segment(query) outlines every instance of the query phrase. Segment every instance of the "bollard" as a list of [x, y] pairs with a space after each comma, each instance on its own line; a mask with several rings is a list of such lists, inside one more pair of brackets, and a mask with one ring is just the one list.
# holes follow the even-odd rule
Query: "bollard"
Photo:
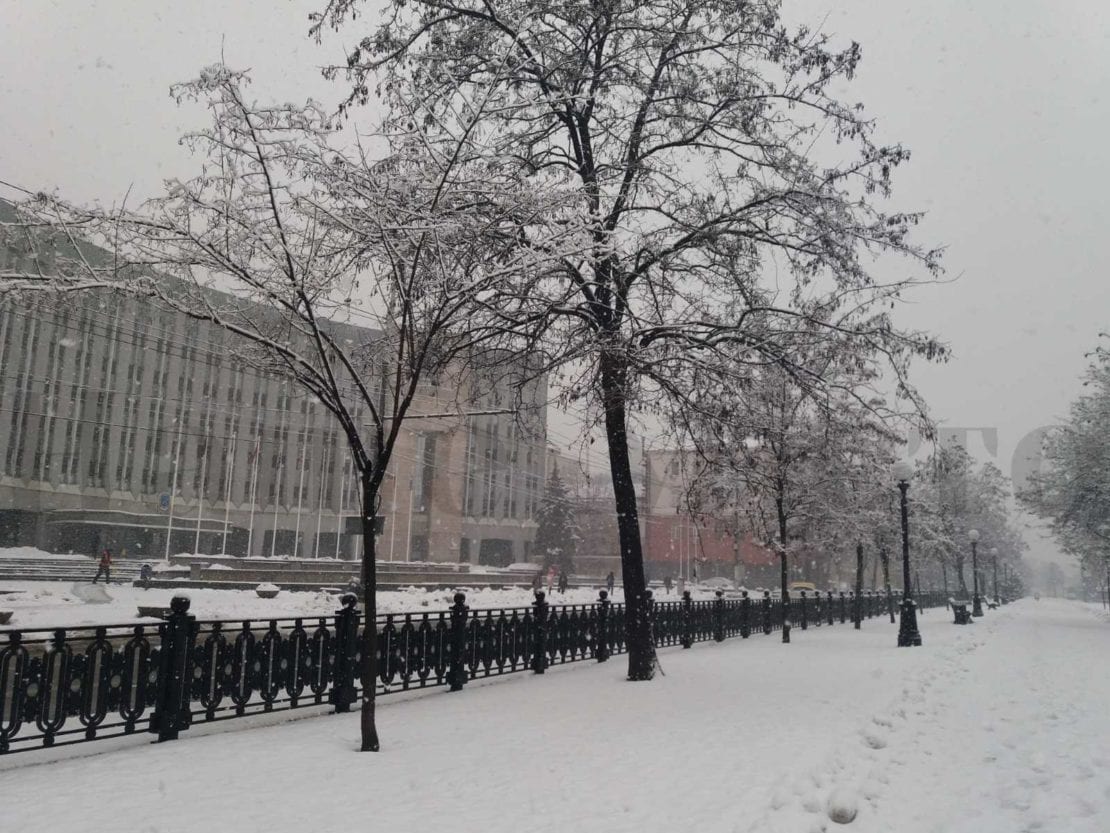
[[465, 603], [466, 597], [464, 593], [458, 592], [453, 595], [454, 603], [450, 609], [449, 666], [447, 681], [451, 692], [462, 690], [467, 680], [467, 672], [465, 666], [465, 653], [466, 631], [469, 609]]
[[808, 626], [807, 596], [806, 592], [803, 588], [800, 592], [800, 626], [803, 631], [807, 630]]
[[762, 614], [762, 625], [764, 634], [769, 636], [772, 632], [772, 625], [771, 604], [770, 591], [765, 590], [763, 599], [761, 600]]
[[336, 712], [347, 712], [356, 698], [355, 678], [357, 671], [358, 636], [359, 614], [356, 608], [357, 596], [353, 593], [345, 593], [339, 598], [343, 608], [335, 613], [335, 630], [333, 684], [328, 696], [328, 702], [334, 706]]
[[547, 631], [549, 611], [549, 606], [545, 599], [545, 592], [537, 590], [535, 594], [533, 624], [535, 636], [532, 669], [537, 674], [543, 674], [547, 666]]
[[751, 601], [747, 590], [743, 590], [742, 593], [740, 616], [740, 634], [743, 639], [749, 638], [751, 630], [751, 622], [750, 618], [751, 612]]
[[188, 613], [190, 601], [186, 596], [175, 596], [171, 601], [171, 611], [159, 628], [161, 640], [155, 704], [150, 720], [148, 731], [157, 734], [159, 742], [176, 739], [180, 731], [188, 729], [191, 721], [190, 698], [190, 687], [192, 683], [193, 650], [197, 629], [194, 617]]
[[827, 590], [827, 597], [826, 611], [827, 617], [827, 624], [831, 626], [835, 624], [834, 601], [833, 590]]
[[714, 602], [714, 641], [721, 642], [725, 640], [724, 630], [724, 601], [723, 599], [724, 591], [719, 588], [716, 592], [716, 598]]
[[600, 590], [597, 608], [597, 629], [595, 653], [598, 662], [605, 662], [609, 657], [608, 634], [610, 608], [611, 604], [606, 590]]
[[682, 592], [681, 613], [681, 644], [684, 649], [689, 649], [692, 644], [691, 624], [692, 614], [692, 602], [691, 593], [688, 589]]

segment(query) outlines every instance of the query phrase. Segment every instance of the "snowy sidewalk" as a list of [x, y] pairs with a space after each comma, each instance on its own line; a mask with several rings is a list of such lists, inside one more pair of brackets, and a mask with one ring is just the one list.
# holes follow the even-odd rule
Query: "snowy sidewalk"
[[[956, 628], [942, 610], [922, 616], [923, 649], [896, 649], [896, 626], [873, 619], [859, 633], [846, 626], [796, 634], [792, 646], [762, 636], [661, 652], [667, 676], [642, 685], [624, 682], [624, 657], [472, 686], [457, 695], [439, 692], [379, 706], [383, 753], [356, 754], [357, 716], [326, 716], [263, 729], [228, 725], [229, 731], [37, 766], [47, 752], [0, 758], [0, 830], [221, 830], [304, 833], [306, 829], [408, 830], [449, 828], [458, 833], [564, 831], [731, 833], [838, 830], [872, 833], [1053, 832], [1074, 833], [1106, 829], [1094, 821], [1110, 807], [1105, 771], [1107, 680], [1099, 671], [1110, 639], [1110, 626], [1078, 604], [1027, 601], [1011, 606], [972, 627]], [[842, 827], [828, 820], [829, 796], [859, 809], [855, 823]]]
[[[867, 833], [1091, 833], [1109, 830], [1106, 818], [1110, 807], [1110, 678], [1103, 669], [1110, 642], [1110, 627], [1102, 613], [1079, 603], [1046, 600], [1013, 605], [960, 630], [962, 639], [938, 653], [934, 667], [908, 676], [898, 696], [860, 729], [860, 743], [840, 749], [820, 766], [798, 773], [773, 790], [766, 809], [749, 830], [764, 833], [820, 831], [838, 829]], [[858, 813], [846, 828], [827, 821], [831, 804]]]
[[888, 745], [869, 756], [877, 779], [884, 771], [890, 775], [873, 817], [853, 827], [863, 833], [898, 830], [902, 833], [1102, 833], [1110, 828], [1110, 675], [1106, 670], [1110, 628], [1100, 611], [1078, 603], [1044, 599], [989, 618], [971, 641], [946, 660], [940, 678], [926, 686], [919, 681], [908, 687], [911, 704], [905, 717], [895, 715]]

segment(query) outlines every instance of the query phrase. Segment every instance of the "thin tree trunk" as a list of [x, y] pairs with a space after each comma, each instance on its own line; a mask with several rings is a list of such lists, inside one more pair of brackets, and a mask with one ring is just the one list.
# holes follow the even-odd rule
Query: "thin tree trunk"
[[620, 543], [626, 618], [626, 634], [628, 650], [628, 677], [630, 681], [649, 680], [654, 677], [655, 653], [646, 601], [646, 585], [635, 491], [632, 475], [628, 444], [626, 414], [625, 367], [622, 360], [609, 353], [603, 353], [600, 362], [600, 378], [604, 407], [606, 432]]
[[854, 629], [861, 629], [862, 609], [862, 595], [864, 576], [864, 548], [862, 542], [858, 542], [856, 550], [856, 564], [855, 595], [853, 611]]
[[361, 718], [361, 751], [379, 751], [380, 747], [376, 724], [377, 631], [376, 626], [376, 528], [377, 484], [372, 469], [360, 473], [362, 491], [361, 522], [363, 534], [362, 582], [364, 602], [364, 633], [360, 682], [362, 689]]
[[962, 598], [966, 598], [969, 596], [964, 574], [964, 555], [958, 551], [955, 555], [955, 564], [957, 575], [959, 590]]
[[791, 627], [790, 612], [790, 598], [788, 588], [787, 528], [787, 519], [783, 499], [780, 495], [776, 500], [776, 509], [779, 528], [780, 566], [780, 587], [783, 609], [782, 643], [790, 643], [790, 631]]
[[884, 589], [889, 617], [891, 624], [895, 622], [895, 616], [893, 600], [890, 581], [889, 554], [884, 546], [880, 551], [883, 573]]

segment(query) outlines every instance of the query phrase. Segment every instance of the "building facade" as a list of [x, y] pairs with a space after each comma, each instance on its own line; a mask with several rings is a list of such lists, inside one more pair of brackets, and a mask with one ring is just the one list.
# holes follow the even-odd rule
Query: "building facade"
[[653, 577], [660, 578], [667, 576], [704, 579], [714, 577], [724, 577], [753, 586], [773, 584], [779, 568], [775, 554], [754, 541], [737, 520], [708, 513], [691, 511], [686, 499], [698, 463], [691, 454], [678, 450], [647, 451], [645, 457], [644, 538], [645, 564]]
[[[196, 552], [259, 556], [355, 558], [359, 550], [360, 493], [345, 440], [330, 412], [288, 379], [258, 371], [245, 360], [246, 345], [222, 329], [136, 299], [102, 291], [57, 300], [47, 298], [0, 301], [0, 546], [34, 546], [48, 551], [93, 553], [105, 546], [134, 557], [163, 558], [167, 553]], [[411, 408], [416, 417], [406, 421], [386, 477], [379, 511], [386, 523], [377, 547], [381, 559], [453, 561], [500, 565], [528, 559], [535, 530], [534, 515], [544, 471], [546, 382], [537, 378], [513, 394], [512, 374], [501, 367], [499, 376], [426, 386]], [[36, 269], [21, 253], [0, 247], [0, 269]], [[366, 339], [370, 330], [336, 325], [341, 336]], [[459, 416], [476, 411], [498, 411], [484, 416]]]

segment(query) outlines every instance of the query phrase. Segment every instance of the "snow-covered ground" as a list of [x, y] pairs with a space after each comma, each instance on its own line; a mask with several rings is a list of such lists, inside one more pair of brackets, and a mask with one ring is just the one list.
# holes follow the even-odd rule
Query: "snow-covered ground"
[[[1077, 603], [1020, 601], [966, 628], [955, 627], [941, 610], [922, 616], [924, 648], [896, 649], [894, 626], [873, 619], [859, 632], [844, 626], [796, 634], [791, 646], [760, 636], [661, 652], [666, 676], [649, 683], [626, 683], [623, 658], [487, 682], [454, 694], [440, 692], [383, 701], [378, 708], [384, 750], [378, 755], [355, 753], [358, 717], [329, 715], [260, 729], [241, 723], [195, 729], [177, 742], [137, 746], [41, 766], [43, 758], [93, 753], [98, 745], [0, 758], [0, 830], [173, 831], [239, 830], [273, 833], [359, 827], [376, 830], [450, 829], [462, 833], [581, 830], [612, 833], [687, 830], [705, 833], [807, 833], [836, 830], [896, 833], [1102, 833], [1110, 806], [1110, 677], [1101, 671], [1110, 642], [1110, 624], [1097, 610]], [[828, 819], [832, 807], [856, 818], [844, 827]]]
[[[251, 590], [197, 589], [143, 589], [127, 584], [111, 584], [107, 589], [109, 601], [102, 603], [85, 603], [87, 583], [0, 581], [0, 589], [18, 591], [0, 596], [0, 609], [15, 612], [8, 628], [70, 627], [101, 624], [119, 624], [137, 621], [137, 606], [168, 606], [173, 595], [184, 594], [191, 599], [190, 612], [202, 619], [258, 619], [302, 616], [309, 617], [333, 614], [340, 606], [337, 596], [322, 592], [281, 591], [276, 599], [261, 599]], [[380, 613], [390, 613], [448, 609], [455, 591], [412, 589], [379, 593], [378, 604]], [[523, 588], [500, 590], [460, 587], [466, 592], [468, 605], [475, 609], [528, 606], [534, 601], [532, 590]], [[598, 590], [590, 588], [573, 588], [562, 594], [556, 591], [548, 598], [552, 604], [592, 604], [598, 600]], [[663, 601], [677, 599], [677, 593], [660, 593], [656, 597]], [[694, 598], [712, 598], [711, 590], [695, 592]], [[619, 587], [614, 592], [614, 601], [621, 601], [623, 597]]]

